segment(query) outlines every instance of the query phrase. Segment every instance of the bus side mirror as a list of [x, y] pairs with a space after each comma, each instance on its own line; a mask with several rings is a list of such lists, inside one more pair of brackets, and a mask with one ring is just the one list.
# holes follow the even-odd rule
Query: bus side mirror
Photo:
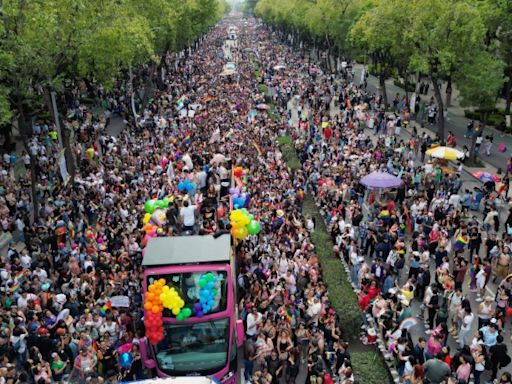
[[242, 346], [244, 342], [245, 336], [243, 321], [244, 320], [237, 320], [236, 323], [236, 327], [237, 343], [237, 347], [241, 347]]

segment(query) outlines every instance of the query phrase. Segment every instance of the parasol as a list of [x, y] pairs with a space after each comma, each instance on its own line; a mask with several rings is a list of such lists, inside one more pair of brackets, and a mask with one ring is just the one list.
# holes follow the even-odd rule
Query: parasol
[[401, 179], [395, 176], [385, 172], [373, 172], [364, 177], [360, 181], [360, 183], [367, 187], [371, 189], [388, 188], [395, 188], [399, 187], [402, 183]]
[[211, 160], [210, 163], [214, 163], [219, 164], [225, 162], [226, 160], [225, 156], [221, 154], [215, 154]]
[[449, 160], [456, 160], [461, 158], [464, 157], [464, 153], [460, 151], [453, 148], [441, 146], [434, 148], [432, 148], [426, 151], [426, 154], [432, 157]]
[[492, 181], [495, 182], [500, 182], [501, 180], [501, 178], [494, 174], [488, 172], [480, 171], [475, 171], [477, 172], [473, 172], [472, 175], [473, 176], [481, 181], [485, 183], [486, 182]]

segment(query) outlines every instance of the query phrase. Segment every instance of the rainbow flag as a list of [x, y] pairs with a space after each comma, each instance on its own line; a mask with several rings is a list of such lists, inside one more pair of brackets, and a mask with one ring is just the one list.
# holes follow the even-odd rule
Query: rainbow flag
[[191, 137], [190, 133], [187, 133], [182, 141], [180, 145], [181, 147], [190, 145], [191, 141]]
[[463, 251], [465, 246], [468, 244], [468, 240], [460, 236], [456, 238], [456, 240], [454, 245], [457, 250], [462, 251]]

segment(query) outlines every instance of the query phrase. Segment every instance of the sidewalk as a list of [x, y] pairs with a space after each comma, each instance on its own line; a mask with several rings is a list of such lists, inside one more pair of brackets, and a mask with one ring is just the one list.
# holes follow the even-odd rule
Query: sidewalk
[[[497, 173], [498, 169], [505, 171], [508, 159], [511, 155], [512, 143], [512, 135], [497, 130], [490, 126], [486, 126], [483, 132], [483, 136], [490, 134], [494, 136], [493, 146], [491, 150], [491, 156], [486, 156], [481, 149], [479, 157], [484, 163], [484, 168], [470, 168], [470, 172], [477, 170], [483, 170], [492, 173]], [[445, 133], [447, 136], [449, 131], [452, 131], [456, 139], [457, 146], [460, 150], [465, 144], [469, 149], [472, 141], [468, 138], [464, 138], [464, 134], [469, 120], [464, 115], [464, 108], [459, 105], [458, 94], [455, 89], [452, 95], [452, 107], [448, 107], [448, 114], [445, 123]], [[389, 79], [385, 82], [389, 104], [397, 93], [401, 96], [405, 96], [405, 90], [396, 86], [393, 82], [393, 79]], [[367, 80], [367, 90], [378, 93], [378, 79], [374, 76], [370, 75]], [[362, 64], [357, 64], [354, 66], [355, 74], [355, 83], [360, 84]], [[419, 134], [425, 130], [431, 135], [437, 132], [437, 125], [431, 127], [427, 126], [422, 130], [417, 122], [416, 124]], [[428, 101], [434, 95], [431, 86], [427, 95], [421, 95], [422, 101]], [[504, 154], [497, 151], [497, 146], [503, 143], [507, 146], [507, 150]], [[444, 89], [441, 94], [445, 97]]]

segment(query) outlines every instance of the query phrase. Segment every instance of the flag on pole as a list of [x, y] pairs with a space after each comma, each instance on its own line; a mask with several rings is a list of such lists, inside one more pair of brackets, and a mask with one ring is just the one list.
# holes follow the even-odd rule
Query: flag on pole
[[258, 153], [259, 156], [262, 156], [262, 152], [259, 146], [256, 142], [256, 141], [253, 140], [253, 144]]
[[190, 145], [191, 141], [191, 138], [190, 133], [187, 133], [182, 141], [180, 147], [181, 145], [181, 147]]

